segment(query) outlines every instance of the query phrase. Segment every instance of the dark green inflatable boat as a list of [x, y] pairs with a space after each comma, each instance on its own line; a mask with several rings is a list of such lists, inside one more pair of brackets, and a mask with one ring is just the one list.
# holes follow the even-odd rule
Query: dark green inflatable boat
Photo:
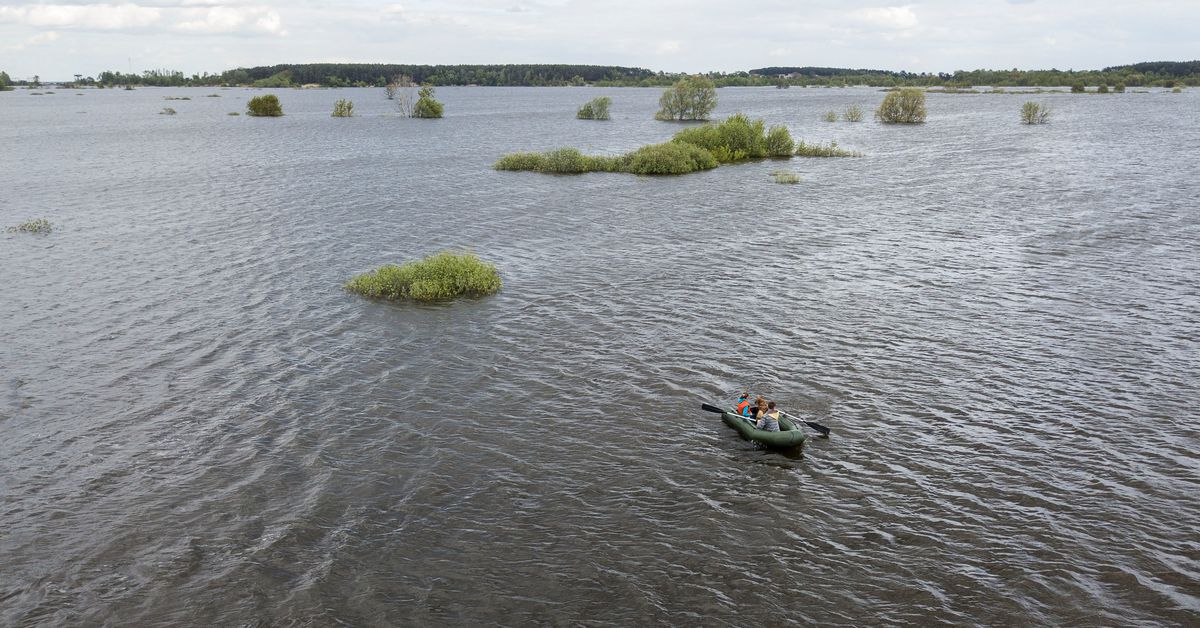
[[798, 447], [803, 444], [807, 437], [806, 433], [790, 419], [785, 416], [779, 417], [780, 431], [774, 432], [757, 429], [749, 418], [739, 416], [730, 410], [725, 410], [721, 415], [724, 422], [738, 431], [742, 437], [769, 447], [782, 448]]

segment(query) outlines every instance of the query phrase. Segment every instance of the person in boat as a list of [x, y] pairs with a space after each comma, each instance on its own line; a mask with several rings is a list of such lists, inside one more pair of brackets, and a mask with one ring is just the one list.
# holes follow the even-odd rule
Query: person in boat
[[757, 429], [774, 432], [780, 431], [779, 418], [780, 414], [776, 407], [775, 401], [771, 401], [764, 406], [760, 405], [760, 410], [756, 415], [756, 422], [755, 426]]
[[742, 393], [738, 398], [735, 408], [737, 414], [748, 417], [751, 415], [751, 401], [749, 400], [750, 394], [748, 391]]

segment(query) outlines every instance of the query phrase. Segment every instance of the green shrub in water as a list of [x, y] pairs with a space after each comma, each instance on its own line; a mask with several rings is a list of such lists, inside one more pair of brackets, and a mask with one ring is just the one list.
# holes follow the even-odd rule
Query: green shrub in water
[[877, 118], [883, 122], [888, 123], [916, 124], [925, 122], [926, 117], [925, 98], [925, 91], [915, 88], [903, 88], [887, 94], [875, 114]]
[[52, 231], [52, 225], [47, 219], [34, 219], [8, 228], [7, 231], [12, 232], [24, 232], [40, 234], [45, 234]]
[[442, 103], [434, 99], [434, 88], [430, 86], [423, 86], [418, 93], [418, 99], [413, 107], [412, 113], [412, 117], [419, 118], [442, 118], [444, 107]]
[[1021, 114], [1021, 122], [1028, 125], [1041, 124], [1048, 122], [1050, 115], [1050, 111], [1048, 107], [1032, 101], [1027, 101], [1022, 105]]
[[161, 112], [160, 110], [160, 115], [176, 115], [177, 111], [174, 109], [169, 107], [165, 107]]
[[496, 293], [502, 288], [502, 281], [494, 265], [481, 261], [474, 254], [445, 251], [400, 265], [389, 264], [372, 271], [355, 276], [344, 285], [347, 290], [369, 297], [396, 300], [410, 299], [422, 302], [444, 301], [463, 296], [478, 297]]
[[611, 102], [611, 97], [598, 97], [586, 103], [577, 111], [577, 119], [598, 120], [610, 120], [609, 109]]
[[792, 156], [794, 149], [794, 142], [787, 127], [780, 125], [770, 127], [767, 134], [766, 141], [766, 149], [768, 157], [779, 158], [787, 158]]
[[848, 122], [860, 122], [863, 118], [863, 111], [858, 105], [853, 105], [848, 107], [843, 114], [843, 119]]
[[654, 117], [659, 120], [707, 120], [709, 114], [715, 108], [717, 101], [716, 87], [712, 81], [702, 76], [690, 76], [679, 80], [671, 87], [665, 90], [660, 98], [660, 109]]
[[331, 117], [353, 117], [353, 102], [347, 99], [339, 99], [335, 104]]
[[836, 122], [838, 119], [838, 114], [834, 111], [830, 110], [825, 113], [822, 119], [827, 122]]
[[813, 144], [807, 144], [801, 140], [797, 144], [795, 155], [805, 157], [859, 157], [863, 156], [861, 152], [847, 150], [839, 148], [836, 142], [831, 141], [829, 145]]
[[692, 144], [708, 150], [721, 164], [748, 159], [760, 159], [768, 156], [767, 143], [762, 120], [751, 120], [743, 114], [737, 114], [718, 124], [707, 124], [681, 131], [674, 136], [672, 141]]
[[625, 156], [623, 171], [636, 174], [651, 175], [674, 175], [685, 174], [699, 170], [706, 170], [718, 167], [718, 161], [710, 151], [692, 144], [673, 142], [644, 146]]
[[278, 97], [272, 94], [262, 95], [251, 98], [247, 105], [247, 115], [253, 116], [270, 117], [276, 117], [284, 115]]
[[1079, 80], [1071, 85], [1070, 91], [1073, 93], [1082, 93], [1086, 92], [1086, 87], [1084, 83]]

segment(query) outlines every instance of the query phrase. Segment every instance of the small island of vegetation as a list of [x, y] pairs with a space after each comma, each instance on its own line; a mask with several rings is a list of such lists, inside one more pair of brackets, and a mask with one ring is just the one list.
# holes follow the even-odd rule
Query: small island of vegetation
[[664, 91], [660, 99], [660, 109], [654, 117], [659, 120], [675, 121], [696, 120], [706, 120], [717, 103], [716, 89], [713, 81], [701, 76], [690, 76], [679, 80], [670, 88]]
[[421, 302], [435, 302], [451, 300], [460, 297], [480, 297], [496, 293], [502, 288], [502, 281], [494, 265], [482, 261], [472, 254], [443, 251], [416, 261], [412, 261], [399, 265], [389, 264], [354, 277], [344, 285], [347, 290], [367, 297], [394, 300], [413, 300]]
[[926, 121], [925, 92], [916, 88], [903, 88], [887, 94], [876, 112], [876, 117], [884, 123], [905, 124], [918, 124]]
[[15, 226], [8, 227], [7, 231], [12, 233], [21, 232], [40, 234], [46, 234], [52, 231], [52, 224], [47, 220], [42, 218], [27, 221]]
[[620, 172], [651, 175], [676, 175], [715, 168], [720, 164], [756, 159], [775, 158], [786, 159], [793, 156], [796, 145], [785, 126], [773, 126], [766, 130], [763, 120], [751, 120], [743, 114], [737, 114], [718, 124], [711, 123], [680, 131], [669, 142], [645, 146], [622, 156], [588, 156], [573, 148], [562, 148], [541, 153], [520, 152], [502, 156], [493, 166], [497, 170], [530, 171], [555, 174], [579, 174], [589, 172]]

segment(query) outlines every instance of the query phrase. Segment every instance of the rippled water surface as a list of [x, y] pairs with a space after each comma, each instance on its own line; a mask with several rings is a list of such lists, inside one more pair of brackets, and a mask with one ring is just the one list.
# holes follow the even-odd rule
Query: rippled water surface
[[[929, 95], [929, 123], [915, 127], [821, 121], [824, 111], [875, 107], [883, 94], [867, 89], [721, 90], [718, 117], [741, 111], [811, 142], [835, 140], [864, 158], [748, 163], [676, 178], [495, 172], [489, 165], [504, 152], [569, 146], [610, 155], [669, 138], [680, 126], [652, 120], [659, 90], [439, 88], [448, 116], [438, 122], [397, 118], [380, 90], [280, 91], [285, 118], [239, 117], [251, 90], [151, 89], [0, 93], [0, 228], [43, 216], [55, 225], [50, 235], [0, 234], [0, 625], [606, 625], [955, 624], [1194, 625], [1200, 622], [1200, 351], [1199, 91], [1088, 95]], [[496, 297], [432, 306], [365, 301], [340, 288], [353, 273], [461, 246], [498, 265], [506, 285]], [[811, 439], [799, 453], [758, 450], [701, 408], [747, 386], [834, 430], [831, 439]], [[575, 121], [574, 109], [597, 94], [613, 96], [612, 122]], [[1030, 98], [1054, 108], [1050, 125], [1018, 125], [1019, 105]], [[353, 98], [358, 117], [330, 118], [334, 100]], [[775, 185], [770, 171], [796, 171], [800, 185]]]

